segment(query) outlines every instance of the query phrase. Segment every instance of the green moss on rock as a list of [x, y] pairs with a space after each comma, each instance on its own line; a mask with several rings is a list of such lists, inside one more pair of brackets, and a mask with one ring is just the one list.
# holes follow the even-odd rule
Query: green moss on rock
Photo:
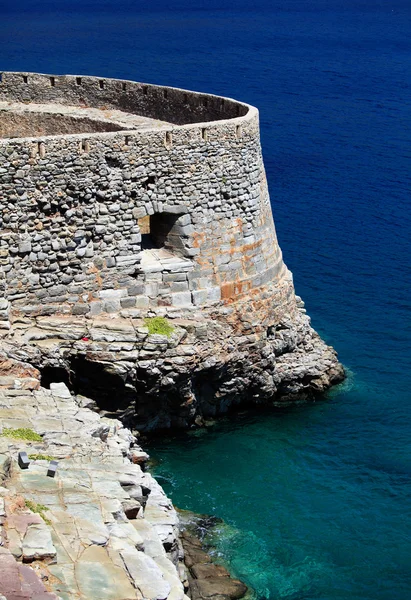
[[16, 439], [28, 441], [34, 441], [39, 442], [43, 441], [41, 436], [32, 430], [28, 428], [19, 428], [15, 429], [9, 428], [4, 428], [1, 434], [2, 436], [11, 438]]
[[40, 454], [29, 454], [28, 457], [31, 460], [45, 460], [49, 461], [54, 460], [54, 456], [38, 453]]
[[145, 319], [145, 324], [149, 331], [149, 334], [155, 334], [164, 335], [170, 337], [174, 331], [174, 327], [170, 324], [166, 318], [162, 317], [154, 317]]
[[25, 502], [26, 507], [34, 513], [39, 514], [39, 516], [43, 519], [46, 524], [50, 525], [51, 521], [44, 515], [45, 511], [48, 511], [49, 509], [48, 507], [42, 504], [29, 500], [26, 499]]

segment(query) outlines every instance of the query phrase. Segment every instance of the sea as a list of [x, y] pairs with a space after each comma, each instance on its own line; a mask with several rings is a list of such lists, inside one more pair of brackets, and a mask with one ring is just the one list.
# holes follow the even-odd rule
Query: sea
[[149, 448], [155, 460], [153, 471], [178, 507], [223, 518], [214, 537], [215, 556], [251, 587], [257, 599], [318, 600], [411, 600], [411, 308], [410, 295], [411, 271], [411, 1], [405, 0], [1, 0], [0, 69], [50, 73], [95, 74], [175, 86], [234, 97], [260, 108], [262, 146], [276, 226], [285, 261], [294, 274], [296, 290], [304, 299], [314, 327], [337, 351], [348, 372], [347, 381], [318, 401], [286, 411], [245, 411], [222, 419], [209, 429], [157, 439]]

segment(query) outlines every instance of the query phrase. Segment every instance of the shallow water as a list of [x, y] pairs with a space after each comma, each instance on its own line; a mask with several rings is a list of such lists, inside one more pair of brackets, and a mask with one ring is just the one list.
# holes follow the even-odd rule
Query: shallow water
[[278, 0], [236, 1], [157, 1], [154, 7], [143, 1], [3, 0], [0, 39], [1, 69], [116, 76], [224, 94], [248, 101], [260, 108], [263, 149], [278, 236], [287, 262], [294, 274], [297, 292], [303, 296], [315, 327], [335, 346], [351, 374], [348, 381], [322, 402], [285, 413], [248, 413], [221, 422], [211, 430], [156, 444], [151, 450], [160, 462], [155, 471], [178, 506], [223, 517], [230, 527], [224, 528], [217, 545], [237, 574], [254, 587], [260, 598], [409, 600], [411, 596], [411, 538], [409, 532], [411, 477], [410, 369], [411, 347], [410, 298], [411, 215], [409, 205], [410, 181], [411, 4], [404, 0]]

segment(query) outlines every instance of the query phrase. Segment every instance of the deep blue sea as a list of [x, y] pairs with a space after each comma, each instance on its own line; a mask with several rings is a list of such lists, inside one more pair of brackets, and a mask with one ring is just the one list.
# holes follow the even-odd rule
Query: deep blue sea
[[260, 109], [263, 149], [277, 231], [287, 265], [294, 273], [297, 292], [304, 298], [315, 327], [338, 351], [349, 372], [348, 381], [323, 401], [286, 412], [245, 413], [219, 422], [213, 429], [153, 444], [152, 452], [159, 462], [155, 470], [174, 502], [181, 507], [222, 517], [226, 522], [216, 542], [218, 554], [254, 589], [258, 598], [297, 600], [411, 600], [411, 310], [410, 294], [411, 272], [411, 0], [168, 0], [32, 0], [24, 2], [1, 0], [0, 69], [100, 75], [127, 78], [223, 94], [247, 101]]

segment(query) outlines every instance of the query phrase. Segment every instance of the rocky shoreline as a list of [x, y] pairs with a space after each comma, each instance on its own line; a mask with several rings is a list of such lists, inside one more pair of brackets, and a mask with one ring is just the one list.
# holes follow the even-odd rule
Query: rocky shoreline
[[180, 522], [180, 538], [184, 552], [184, 560], [187, 571], [189, 593], [192, 600], [205, 600], [211, 597], [220, 600], [237, 600], [247, 595], [250, 591], [244, 583], [232, 577], [224, 566], [214, 563], [210, 555], [208, 545], [204, 543], [205, 535], [213, 529], [222, 520], [205, 515], [199, 515], [186, 511], [178, 511]]
[[[238, 600], [248, 591], [244, 584], [231, 578], [226, 569], [212, 563], [195, 532], [181, 527], [176, 511], [158, 483], [145, 469], [148, 456], [137, 443], [136, 438], [118, 420], [101, 417], [94, 410], [95, 402], [82, 396], [73, 397], [64, 383], [52, 383], [49, 390], [40, 387], [37, 371], [29, 366], [2, 357], [2, 370], [8, 372], [8, 383], [3, 378], [0, 393], [0, 597], [9, 600], [129, 600], [133, 598], [152, 600], [185, 600], [188, 593], [192, 600]], [[30, 461], [28, 469], [19, 468], [18, 452], [26, 452]], [[51, 459], [59, 461], [55, 477], [47, 477], [47, 470]]]
[[[245, 299], [208, 309], [158, 309], [154, 312], [127, 309], [114, 314], [73, 316], [64, 314], [42, 315], [35, 312], [30, 316], [13, 309], [2, 339], [2, 350], [9, 358], [26, 362], [40, 370], [43, 384], [47, 387], [52, 381], [64, 381], [74, 393], [86, 395], [96, 401], [100, 409], [118, 417], [128, 427], [142, 431], [185, 428], [202, 424], [204, 420], [226, 413], [239, 405], [260, 404], [283, 406], [311, 398], [344, 379], [344, 371], [333, 348], [325, 344], [311, 326], [302, 301], [294, 296], [292, 280], [284, 278], [281, 285], [266, 285], [252, 301]], [[147, 322], [154, 317], [164, 318], [172, 331], [168, 335], [151, 332]], [[277, 315], [274, 325], [272, 313], [275, 306]]]
[[[188, 592], [193, 600], [237, 600], [245, 595], [247, 587], [231, 577], [224, 568], [213, 564], [197, 538], [187, 530], [180, 535], [178, 515], [156, 480], [142, 468], [147, 457], [130, 431], [138, 426], [142, 431], [194, 426], [243, 403], [287, 405], [321, 392], [345, 377], [334, 350], [323, 342], [311, 326], [300, 300], [296, 310], [265, 331], [256, 319], [253, 333], [244, 336], [247, 326], [243, 318], [240, 333], [236, 328], [242, 307], [226, 308], [225, 323], [220, 314], [169, 312], [172, 335], [152, 334], [141, 316], [129, 312], [92, 318], [61, 315], [28, 317], [14, 312], [9, 328], [5, 328], [0, 359], [0, 456], [4, 481], [0, 491], [2, 502], [0, 559], [4, 567], [0, 580], [0, 588], [8, 600], [33, 599], [94, 600], [98, 596], [99, 600], [184, 600]], [[10, 440], [8, 431], [26, 429], [40, 436], [36, 442]], [[19, 469], [16, 461], [21, 450], [33, 458], [28, 470]], [[56, 478], [47, 478], [47, 462], [52, 458], [59, 462]], [[261, 315], [262, 304], [255, 307]]]
[[[4, 568], [0, 577], [0, 587], [8, 600], [53, 600], [131, 600], [185, 600], [187, 593], [194, 600], [236, 600], [248, 591], [243, 583], [231, 578], [225, 568], [213, 564], [194, 534], [180, 530], [177, 513], [156, 480], [142, 468], [147, 458], [131, 431], [149, 432], [203, 425], [207, 420], [245, 404], [283, 406], [310, 398], [344, 378], [344, 371], [334, 351], [313, 330], [300, 298], [289, 312], [284, 309], [276, 326], [265, 327], [264, 306], [269, 312], [275, 299], [269, 287], [266, 296], [252, 303], [221, 306], [214, 311], [166, 310], [171, 335], [152, 333], [142, 312], [129, 310], [95, 317], [58, 314], [27, 316], [13, 309], [3, 330], [0, 364], [0, 466], [4, 482], [0, 488], [1, 528], [0, 560]], [[35, 441], [9, 439], [10, 430], [28, 430], [40, 437]], [[16, 463], [20, 450], [32, 457], [29, 470], [21, 470]], [[52, 457], [59, 462], [56, 478], [47, 478], [47, 464]]]
[[[65, 600], [129, 600], [133, 598], [184, 600], [185, 590], [182, 582], [185, 578], [177, 515], [170, 501], [154, 478], [140, 468], [148, 457], [136, 443], [134, 436], [116, 420], [102, 418], [85, 406], [89, 402], [84, 398], [73, 398], [64, 384], [52, 384], [50, 389], [0, 389], [0, 396], [0, 470], [2, 481], [0, 489], [0, 563], [0, 592], [9, 600], [50, 600], [58, 598]], [[15, 386], [34, 387], [33, 370], [23, 365], [15, 365]], [[28, 469], [20, 469], [17, 454], [25, 450], [31, 462]], [[59, 462], [55, 478], [46, 476], [51, 457]], [[15, 435], [26, 435], [28, 439], [15, 439]]]

